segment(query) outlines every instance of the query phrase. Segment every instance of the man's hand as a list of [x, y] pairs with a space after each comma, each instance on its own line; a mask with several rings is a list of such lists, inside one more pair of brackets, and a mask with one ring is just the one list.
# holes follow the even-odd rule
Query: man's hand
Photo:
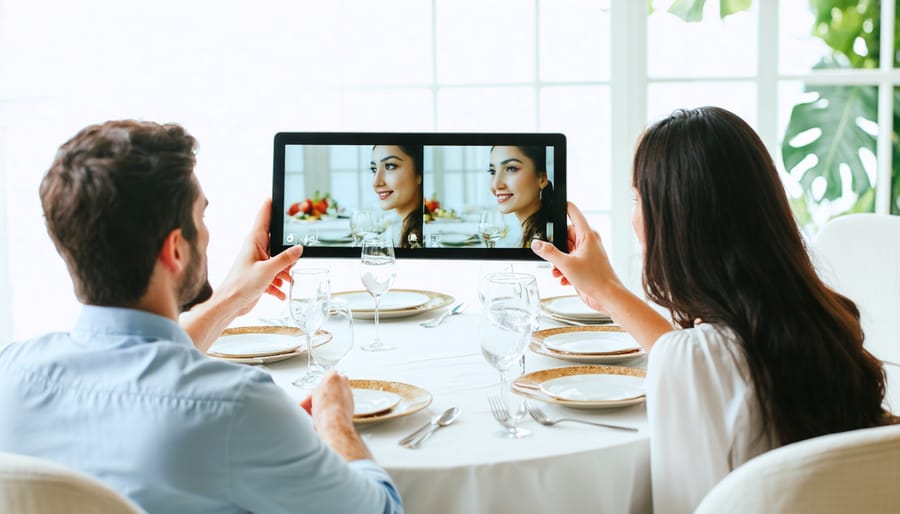
[[371, 454], [359, 436], [353, 424], [354, 405], [352, 392], [347, 378], [331, 370], [325, 374], [319, 386], [300, 405], [312, 416], [314, 425], [316, 430], [324, 441], [348, 461], [373, 458]]
[[236, 317], [247, 314], [257, 303], [264, 292], [283, 300], [287, 296], [280, 288], [291, 281], [289, 270], [302, 254], [303, 249], [300, 245], [292, 247], [274, 257], [270, 257], [268, 252], [269, 240], [269, 225], [271, 209], [271, 198], [264, 202], [244, 243], [231, 269], [221, 285], [215, 289], [211, 298], [182, 316], [181, 321], [182, 326], [191, 337], [198, 349], [205, 352], [215, 339]]

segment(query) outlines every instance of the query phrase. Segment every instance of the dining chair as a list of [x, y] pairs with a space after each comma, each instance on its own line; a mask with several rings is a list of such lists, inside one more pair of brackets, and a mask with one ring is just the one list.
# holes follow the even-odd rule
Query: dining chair
[[813, 257], [818, 272], [824, 281], [836, 290], [852, 299], [860, 309], [862, 326], [865, 333], [865, 347], [876, 357], [884, 362], [888, 380], [887, 404], [895, 411], [900, 410], [900, 234], [900, 216], [864, 213], [841, 216], [826, 223], [812, 243]]
[[44, 459], [9, 453], [0, 453], [0, 514], [55, 514], [65, 512], [76, 512], [80, 514], [144, 514], [143, 510], [131, 501], [92, 477], [59, 464]]
[[823, 436], [788, 445], [765, 453], [736, 468], [709, 492], [695, 511], [695, 514], [804, 513], [826, 514], [855, 512], [878, 513], [897, 512], [900, 507], [900, 442], [900, 425], [863, 429]]

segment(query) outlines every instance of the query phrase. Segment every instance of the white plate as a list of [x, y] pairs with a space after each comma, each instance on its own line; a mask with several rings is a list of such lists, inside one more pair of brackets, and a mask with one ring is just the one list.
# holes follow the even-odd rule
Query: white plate
[[458, 232], [438, 232], [441, 240], [439, 244], [453, 246], [467, 246], [480, 244], [481, 242], [480, 238], [475, 234], [471, 234]]
[[353, 242], [353, 238], [351, 234], [345, 231], [320, 231], [318, 235], [318, 241], [323, 243], [342, 244], [351, 243]]
[[565, 361], [583, 364], [611, 364], [638, 358], [642, 357], [647, 354], [641, 350], [633, 352], [601, 354], [574, 354], [554, 351], [549, 349], [537, 342], [530, 342], [528, 349], [537, 354]]
[[[381, 297], [379, 309], [383, 311], [412, 309], [424, 304], [430, 300], [429, 296], [422, 293], [406, 291], [389, 291]], [[350, 308], [354, 312], [374, 311], [374, 298], [367, 292], [359, 292], [343, 295], [342, 298], [350, 304]]]
[[354, 400], [354, 416], [369, 416], [382, 413], [388, 411], [396, 406], [401, 400], [400, 396], [391, 392], [379, 390], [353, 388], [352, 392]]
[[545, 337], [542, 342], [547, 349], [574, 354], [600, 354], [619, 353], [640, 348], [636, 340], [626, 332], [568, 332]]
[[[428, 300], [412, 307], [400, 308], [385, 308], [385, 303], [382, 303], [379, 312], [380, 319], [391, 319], [407, 317], [444, 308], [452, 304], [456, 300], [452, 296], [433, 291], [406, 289], [396, 289], [388, 292], [386, 296], [394, 294], [399, 295], [413, 294], [416, 299], [414, 303], [418, 303], [419, 298], [423, 297]], [[363, 319], [367, 320], [374, 319], [374, 302], [370, 294], [365, 291], [347, 291], [333, 293], [331, 297], [343, 299], [351, 304], [353, 319]], [[361, 309], [353, 305], [355, 299], [356, 305], [362, 305]], [[363, 301], [372, 303], [362, 303]]]
[[552, 314], [562, 317], [578, 320], [604, 320], [609, 319], [609, 315], [594, 310], [589, 307], [575, 294], [570, 296], [564, 296], [548, 298], [541, 300], [543, 309]]
[[626, 400], [636, 398], [645, 395], [644, 378], [625, 375], [603, 374], [587, 374], [585, 375], [570, 375], [549, 380], [540, 384], [540, 390], [549, 396], [559, 399], [576, 402], [605, 402]]
[[[305, 339], [301, 330], [294, 327], [270, 326], [251, 326], [247, 327], [238, 327], [226, 329], [213, 343], [206, 352], [218, 357], [236, 358], [263, 357], [290, 353], [305, 345]], [[331, 338], [331, 334], [325, 331], [318, 331], [313, 338], [314, 347], [328, 342]]]

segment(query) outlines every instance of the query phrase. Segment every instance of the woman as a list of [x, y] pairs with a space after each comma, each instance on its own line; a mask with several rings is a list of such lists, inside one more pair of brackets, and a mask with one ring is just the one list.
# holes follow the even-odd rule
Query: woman
[[515, 214], [522, 228], [522, 237], [519, 247], [529, 248], [533, 239], [547, 240], [546, 225], [550, 218], [553, 189], [546, 170], [546, 149], [541, 146], [495, 146], [491, 148], [490, 160], [491, 190], [496, 199], [500, 212]]
[[639, 142], [634, 159], [633, 184], [636, 194], [632, 223], [644, 250], [643, 285], [648, 298], [669, 310], [680, 330], [673, 330], [672, 325], [625, 288], [613, 272], [597, 234], [591, 231], [579, 210], [570, 204], [569, 255], [548, 244], [534, 244], [534, 251], [554, 264], [554, 275], [573, 285], [592, 308], [605, 310], [650, 353], [647, 374], [647, 406], [651, 439], [651, 465], [654, 503], [657, 512], [691, 512], [709, 490], [731, 470], [758, 454], [779, 446], [830, 433], [876, 426], [896, 420], [881, 408], [886, 385], [881, 363], [864, 349], [858, 310], [852, 301], [828, 288], [816, 275], [791, 212], [778, 173], [761, 140], [744, 121], [724, 109], [709, 107], [678, 111], [647, 129]]
[[423, 165], [423, 146], [375, 145], [372, 150], [371, 170], [373, 174], [373, 188], [379, 198], [381, 208], [385, 210], [395, 210], [403, 220], [400, 233], [399, 246], [403, 248], [421, 248], [423, 244], [422, 230], [423, 216]]

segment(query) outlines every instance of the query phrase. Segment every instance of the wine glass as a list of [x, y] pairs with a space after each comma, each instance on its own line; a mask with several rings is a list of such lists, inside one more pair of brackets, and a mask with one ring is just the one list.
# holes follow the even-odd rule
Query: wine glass
[[354, 343], [354, 334], [351, 307], [345, 300], [331, 299], [328, 303], [326, 309], [327, 316], [321, 328], [331, 336], [328, 342], [316, 348], [314, 356], [315, 362], [325, 371], [335, 368], [340, 361], [350, 352]]
[[374, 217], [372, 211], [365, 209], [352, 211], [350, 218], [350, 230], [354, 240], [353, 242], [353, 246], [360, 246], [364, 236], [370, 232], [374, 232]]
[[367, 291], [373, 296], [375, 307], [374, 311], [375, 331], [375, 338], [369, 343], [360, 348], [366, 351], [382, 351], [395, 349], [394, 347], [383, 343], [380, 338], [379, 325], [379, 309], [381, 297], [391, 288], [396, 277], [393, 241], [388, 237], [382, 236], [367, 237], [362, 243], [360, 276], [363, 284]]
[[321, 268], [293, 268], [291, 272], [292, 283], [290, 288], [288, 300], [289, 314], [294, 323], [303, 331], [307, 352], [307, 370], [305, 374], [291, 383], [295, 386], [300, 387], [312, 386], [318, 383], [322, 375], [322, 370], [318, 365], [314, 365], [313, 354], [313, 338], [326, 317], [330, 293], [329, 270]]
[[517, 368], [528, 344], [540, 313], [538, 288], [535, 277], [526, 273], [492, 273], [485, 277], [483, 305], [480, 327], [480, 341], [482, 352], [486, 360], [500, 372], [500, 397], [511, 415], [508, 425], [497, 435], [508, 438], [518, 438], [529, 436], [531, 432], [516, 425], [526, 415], [525, 401], [520, 401], [515, 409], [509, 409], [510, 383], [511, 371]]
[[507, 230], [506, 224], [504, 218], [503, 213], [495, 210], [486, 210], [481, 213], [479, 224], [479, 233], [487, 248], [496, 248], [496, 242], [504, 236]]

